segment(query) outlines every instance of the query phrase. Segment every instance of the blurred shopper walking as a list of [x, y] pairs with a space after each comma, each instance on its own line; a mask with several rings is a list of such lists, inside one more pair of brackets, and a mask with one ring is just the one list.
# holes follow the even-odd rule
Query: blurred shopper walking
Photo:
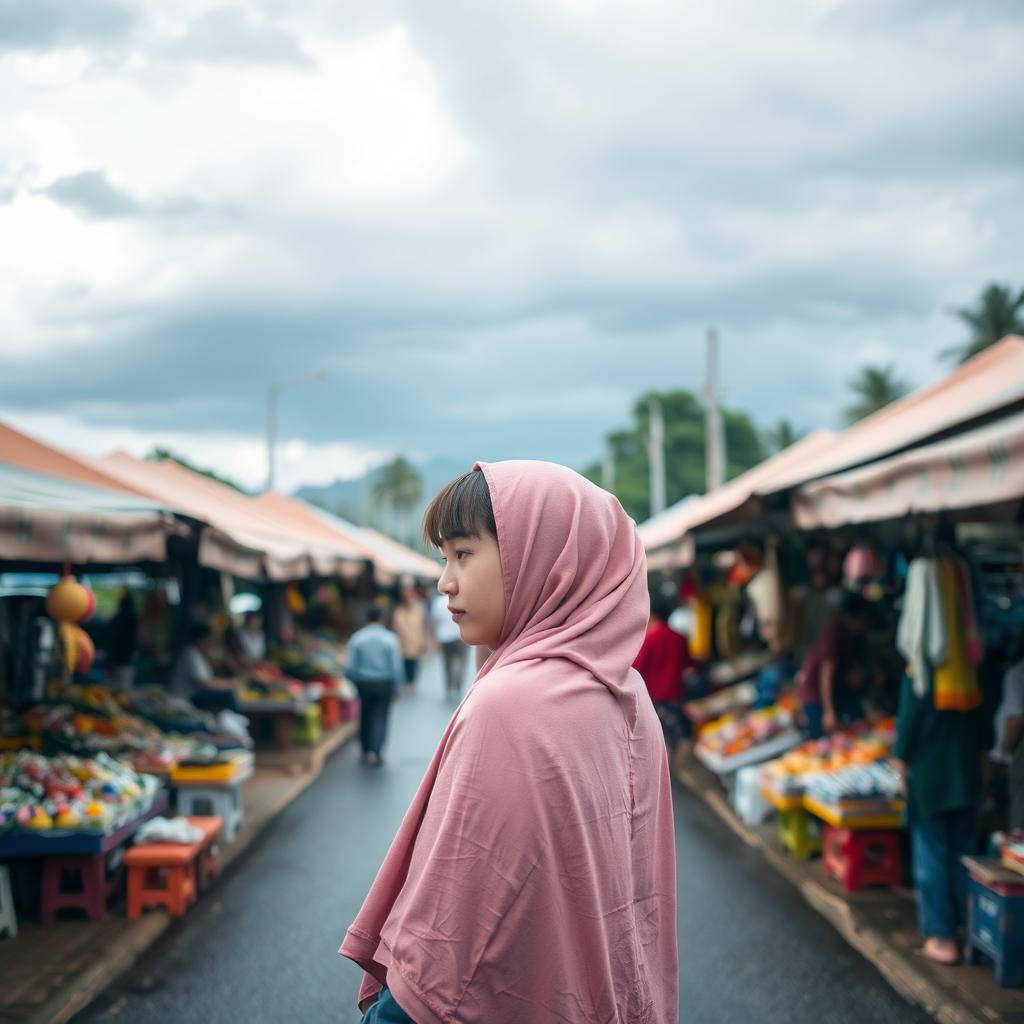
[[446, 693], [449, 698], [458, 696], [465, 673], [468, 651], [466, 644], [462, 641], [459, 628], [448, 608], [448, 596], [438, 595], [433, 601], [431, 607], [431, 630], [442, 655], [446, 682]]
[[398, 637], [382, 624], [383, 610], [377, 606], [370, 606], [366, 612], [367, 624], [351, 637], [347, 650], [345, 676], [356, 686], [360, 697], [360, 737], [364, 762], [377, 767], [383, 763], [382, 750], [386, 739], [391, 703], [398, 697], [405, 671]]
[[428, 611], [426, 605], [410, 580], [403, 585], [400, 601], [394, 611], [392, 618], [392, 628], [398, 638], [404, 665], [406, 692], [412, 692], [415, 687], [420, 661], [427, 651], [429, 639], [428, 626]]

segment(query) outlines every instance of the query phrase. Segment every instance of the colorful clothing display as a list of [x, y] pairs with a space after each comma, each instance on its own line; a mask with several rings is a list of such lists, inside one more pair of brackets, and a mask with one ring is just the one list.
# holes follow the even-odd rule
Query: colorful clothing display
[[983, 702], [976, 667], [983, 654], [967, 569], [962, 560], [954, 558], [932, 559], [914, 559], [909, 568], [903, 609], [897, 629], [897, 648], [908, 663], [907, 669], [916, 698], [922, 699], [931, 692], [937, 710], [970, 711]]

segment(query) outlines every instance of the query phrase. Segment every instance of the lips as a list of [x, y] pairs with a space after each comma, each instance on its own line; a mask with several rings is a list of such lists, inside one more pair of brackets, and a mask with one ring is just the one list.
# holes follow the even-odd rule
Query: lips
[[449, 607], [449, 611], [452, 615], [455, 622], [459, 622], [466, 615], [465, 610]]

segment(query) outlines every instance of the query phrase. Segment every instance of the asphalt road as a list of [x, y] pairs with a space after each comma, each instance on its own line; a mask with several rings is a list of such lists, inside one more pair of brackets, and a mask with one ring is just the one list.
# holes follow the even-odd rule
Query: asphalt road
[[[281, 1022], [356, 1024], [359, 970], [335, 953], [348, 924], [354, 917], [453, 707], [444, 699], [438, 666], [429, 665], [416, 695], [396, 705], [385, 767], [362, 767], [355, 742], [332, 759], [319, 779], [280, 816], [189, 915], [174, 926], [137, 966], [75, 1019], [76, 1024], [259, 1024]], [[865, 1024], [924, 1024], [932, 1018], [905, 1003], [755, 852], [744, 845], [706, 806], [679, 789], [675, 795], [679, 871], [680, 1021], [684, 1024]]]

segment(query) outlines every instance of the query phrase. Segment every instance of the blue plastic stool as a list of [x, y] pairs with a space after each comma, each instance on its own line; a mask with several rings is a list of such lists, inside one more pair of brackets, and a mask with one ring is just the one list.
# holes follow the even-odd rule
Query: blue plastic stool
[[[995, 979], [1000, 986], [1007, 988], [1024, 987], [1024, 878], [1002, 869], [985, 871], [985, 879], [976, 872], [976, 864], [986, 864], [969, 857], [964, 859], [969, 871], [966, 949], [966, 959], [969, 964], [978, 964], [983, 956], [994, 961]], [[988, 861], [994, 868], [999, 862]]]

